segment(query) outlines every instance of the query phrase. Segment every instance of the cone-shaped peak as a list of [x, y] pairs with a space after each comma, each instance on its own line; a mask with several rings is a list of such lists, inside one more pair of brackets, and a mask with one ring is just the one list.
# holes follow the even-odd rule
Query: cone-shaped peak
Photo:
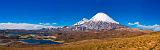
[[113, 23], [120, 24], [114, 20], [106, 14], [101, 12], [99, 13], [98, 13], [89, 20], [92, 21], [100, 21]]

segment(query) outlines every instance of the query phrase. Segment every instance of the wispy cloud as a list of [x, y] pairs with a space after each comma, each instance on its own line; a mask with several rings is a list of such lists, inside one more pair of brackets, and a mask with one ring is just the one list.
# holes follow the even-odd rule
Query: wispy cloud
[[0, 29], [20, 29], [33, 30], [44, 28], [56, 28], [53, 26], [48, 26], [51, 24], [45, 24], [47, 25], [41, 24], [36, 24], [22, 23], [0, 23]]
[[58, 23], [38, 23], [41, 25], [56, 25]]
[[138, 22], [132, 23], [129, 22], [128, 24], [130, 25], [134, 25], [139, 28], [145, 30], [151, 30], [156, 31], [160, 31], [160, 25], [154, 24], [156, 25], [142, 25]]

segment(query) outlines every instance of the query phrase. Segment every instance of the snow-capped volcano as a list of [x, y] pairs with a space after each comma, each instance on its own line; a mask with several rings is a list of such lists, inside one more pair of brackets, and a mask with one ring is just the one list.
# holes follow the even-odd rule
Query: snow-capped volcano
[[104, 22], [113, 23], [120, 24], [114, 20], [106, 14], [101, 12], [99, 13], [98, 13], [89, 20], [92, 21], [100, 21]]
[[73, 25], [85, 26], [87, 29], [97, 29], [95, 30], [108, 29], [108, 30], [113, 29], [125, 27], [121, 25], [110, 17], [106, 14], [101, 12], [99, 13], [98, 13], [89, 20], [85, 18], [84, 18], [80, 21]]
[[73, 25], [79, 25], [83, 24], [87, 22], [103, 22], [112, 23], [119, 24], [119, 22], [117, 22], [107, 15], [107, 14], [101, 12], [99, 13], [98, 13], [90, 19], [89, 20], [86, 18], [84, 18], [78, 22]]

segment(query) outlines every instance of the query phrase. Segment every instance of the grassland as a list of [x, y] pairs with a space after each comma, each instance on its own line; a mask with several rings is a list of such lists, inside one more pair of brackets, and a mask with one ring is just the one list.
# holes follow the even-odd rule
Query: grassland
[[1, 45], [0, 50], [160, 50], [160, 32], [154, 32], [154, 33], [143, 35], [134, 37], [122, 38], [117, 38], [97, 39], [85, 40], [74, 42], [66, 43], [58, 46], [50, 45], [37, 46], [27, 47], [6, 47], [2, 46]]

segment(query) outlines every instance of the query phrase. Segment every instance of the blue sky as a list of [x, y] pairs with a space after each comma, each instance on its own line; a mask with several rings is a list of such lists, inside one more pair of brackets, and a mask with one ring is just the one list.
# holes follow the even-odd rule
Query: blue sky
[[29, 23], [33, 24], [46, 23], [58, 23], [52, 25], [58, 26], [71, 25], [77, 22], [83, 18], [87, 18], [89, 19], [97, 13], [99, 12], [103, 12], [106, 13], [121, 24], [124, 25], [128, 25], [128, 22], [138, 22], [144, 25], [149, 25], [160, 24], [159, 20], [160, 18], [160, 0], [0, 0], [0, 23], [5, 23], [9, 22], [14, 23]]

